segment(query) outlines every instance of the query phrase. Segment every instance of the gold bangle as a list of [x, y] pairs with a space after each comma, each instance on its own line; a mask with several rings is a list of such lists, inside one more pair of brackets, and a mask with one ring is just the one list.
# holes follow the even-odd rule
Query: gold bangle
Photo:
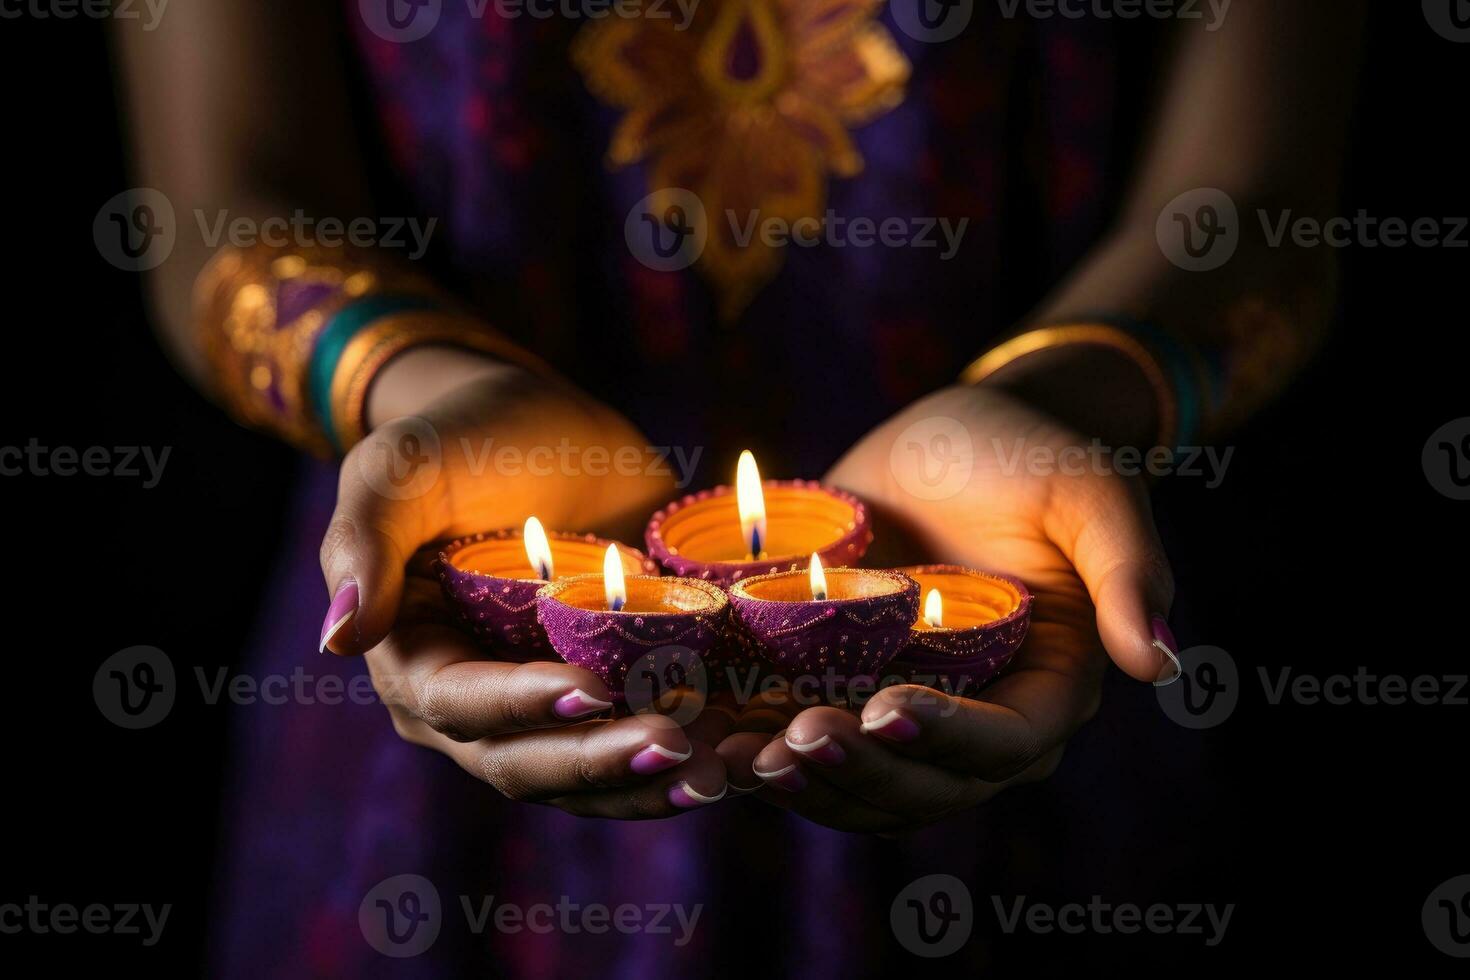
[[390, 360], [411, 348], [434, 345], [450, 346], [486, 354], [549, 378], [554, 374], [545, 363], [498, 334], [488, 332], [483, 322], [463, 315], [430, 310], [391, 314], [377, 319], [355, 334], [344, 348], [332, 377], [330, 392], [330, 425], [337, 448], [344, 453], [367, 435], [366, 402], [373, 379]]
[[1158, 445], [1173, 447], [1178, 433], [1178, 408], [1175, 391], [1156, 355], [1144, 344], [1123, 329], [1103, 324], [1072, 324], [1036, 328], [1006, 340], [979, 357], [962, 372], [961, 379], [964, 384], [979, 384], [1013, 362], [1031, 354], [1074, 344], [1087, 344], [1106, 347], [1124, 354], [1141, 370], [1155, 394], [1159, 419]]

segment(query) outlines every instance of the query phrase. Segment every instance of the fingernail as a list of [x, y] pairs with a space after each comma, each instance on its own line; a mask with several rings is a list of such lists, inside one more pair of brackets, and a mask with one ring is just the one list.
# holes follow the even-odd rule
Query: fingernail
[[1157, 679], [1153, 682], [1156, 687], [1166, 686], [1176, 681], [1182, 673], [1182, 666], [1177, 655], [1178, 644], [1166, 620], [1161, 615], [1154, 615], [1151, 622], [1154, 641], [1153, 646], [1161, 651], [1163, 662]]
[[916, 722], [901, 714], [895, 709], [875, 720], [861, 725], [860, 732], [876, 735], [890, 741], [901, 743], [913, 741], [919, 734], [919, 727]]
[[764, 787], [763, 783], [748, 787], [739, 786], [733, 783], [727, 783], [728, 789], [733, 791], [737, 795], [747, 795], [758, 791]]
[[773, 772], [763, 772], [752, 769], [753, 773], [767, 784], [789, 792], [797, 792], [805, 788], [807, 784], [807, 779], [797, 764], [792, 764]]
[[351, 580], [342, 583], [329, 606], [322, 628], [318, 652], [325, 652], [328, 644], [357, 612], [359, 597], [359, 590], [356, 582]]
[[728, 786], [722, 787], [717, 796], [707, 796], [698, 792], [686, 781], [681, 781], [668, 790], [668, 799], [674, 806], [684, 809], [688, 809], [715, 803], [722, 799], [727, 794]]
[[613, 706], [612, 702], [596, 699], [579, 688], [555, 700], [554, 711], [560, 718], [573, 719], [607, 710]]
[[667, 769], [692, 757], [692, 749], [681, 754], [656, 744], [652, 744], [638, 752], [631, 760], [630, 767], [636, 775], [650, 775]]
[[838, 743], [834, 742], [830, 735], [824, 735], [820, 738], [810, 743], [795, 743], [788, 736], [783, 740], [794, 751], [813, 761], [823, 765], [836, 766], [845, 760], [845, 752]]

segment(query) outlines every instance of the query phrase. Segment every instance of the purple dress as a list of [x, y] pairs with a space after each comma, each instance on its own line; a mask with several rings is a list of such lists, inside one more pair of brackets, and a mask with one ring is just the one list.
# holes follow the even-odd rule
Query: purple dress
[[[456, 1], [432, 5], [440, 20], [424, 40], [396, 44], [367, 27], [352, 0], [345, 4], [391, 163], [418, 214], [438, 216], [446, 276], [492, 320], [628, 415], [659, 444], [705, 447], [693, 488], [723, 481], [740, 448], [753, 448], [770, 475], [817, 476], [868, 429], [911, 400], [952, 380], [964, 364], [1027, 309], [1097, 235], [1107, 214], [1117, 63], [1108, 25], [1094, 21], [1002, 19], [995, 5], [975, 5], [966, 30], [942, 44], [917, 40], [882, 6], [767, 0], [775, 19], [735, 24], [721, 55], [731, 80], [755, 83], [773, 46], [796, 52], [775, 96], [790, 117], [751, 146], [698, 80], [698, 47], [720, 24], [676, 36], [641, 23], [502, 17]], [[670, 820], [635, 824], [574, 818], [549, 808], [508, 803], [443, 758], [399, 741], [381, 707], [351, 696], [342, 705], [259, 705], [239, 710], [212, 957], [218, 976], [679, 976], [779, 970], [813, 977], [878, 975], [890, 955], [889, 902], [915, 876], [944, 871], [972, 881], [1004, 834], [1006, 860], [1024, 861], [1045, 839], [1046, 804], [1000, 802], [895, 843], [834, 832], [743, 798]], [[742, 264], [718, 229], [694, 266], [674, 273], [649, 269], [624, 237], [629, 211], [672, 178], [736, 212], [904, 219], [908, 235], [921, 233], [927, 215], [968, 220], [952, 255], [937, 228], [934, 247], [792, 246]], [[362, 663], [319, 656], [313, 649], [325, 600], [315, 554], [332, 507], [334, 478], [328, 467], [308, 463], [269, 600], [253, 635], [252, 672], [361, 675]], [[405, 873], [431, 881], [440, 901], [438, 937], [418, 957], [383, 957], [359, 930], [359, 909], [378, 882]], [[489, 897], [497, 904], [637, 906], [646, 924], [657, 905], [702, 910], [686, 937], [671, 910], [659, 930], [588, 929], [576, 913], [552, 930], [473, 928]], [[676, 98], [622, 79], [628, 67], [669, 76]], [[888, 77], [852, 78], [855, 44]], [[733, 0], [707, 0], [700, 16], [717, 18]], [[824, 115], [823, 97], [848, 99], [842, 112]]]

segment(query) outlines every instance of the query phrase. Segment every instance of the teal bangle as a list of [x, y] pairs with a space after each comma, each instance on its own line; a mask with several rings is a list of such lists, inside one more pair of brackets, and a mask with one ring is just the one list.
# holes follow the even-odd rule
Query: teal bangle
[[331, 411], [331, 388], [338, 364], [349, 342], [364, 328], [383, 317], [404, 312], [419, 312], [436, 308], [436, 304], [427, 297], [407, 295], [380, 294], [365, 297], [349, 304], [334, 314], [315, 340], [308, 367], [308, 387], [311, 410], [336, 451], [342, 452]]

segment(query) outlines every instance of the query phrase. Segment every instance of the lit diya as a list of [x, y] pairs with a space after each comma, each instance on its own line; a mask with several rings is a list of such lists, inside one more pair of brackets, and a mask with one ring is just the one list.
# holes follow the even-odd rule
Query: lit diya
[[1027, 635], [1032, 601], [1030, 591], [1017, 579], [952, 565], [930, 565], [900, 569], [924, 591], [924, 606], [895, 665], [895, 671], [917, 682], [959, 694], [971, 692], [992, 681], [1009, 662]]
[[623, 570], [630, 574], [657, 573], [657, 566], [635, 549], [588, 534], [547, 533], [538, 518], [529, 517], [523, 529], [503, 529], [458, 539], [443, 548], [434, 566], [448, 601], [478, 640], [508, 660], [530, 660], [549, 655], [545, 633], [536, 619], [535, 596], [542, 586], [558, 578], [602, 571], [606, 550], [614, 546]]
[[730, 589], [730, 600], [740, 639], [788, 677], [834, 675], [839, 681], [876, 677], [907, 641], [918, 613], [920, 585], [900, 571], [824, 567], [818, 554], [812, 554], [807, 568], [756, 576], [737, 582]]
[[724, 485], [673, 501], [652, 516], [644, 538], [650, 557], [675, 575], [699, 578], [724, 586], [752, 576], [803, 569], [808, 555], [816, 552], [827, 565], [854, 565], [861, 559], [873, 539], [866, 505], [850, 493], [809, 481], [761, 481], [753, 454], [745, 450], [738, 461], [735, 491]]
[[589, 669], [604, 680], [617, 703], [625, 703], [624, 689], [630, 666], [652, 653], [661, 667], [678, 664], [692, 674], [703, 670], [703, 659], [725, 632], [730, 604], [724, 592], [712, 584], [696, 579], [624, 574], [626, 565], [614, 546], [608, 546], [604, 574], [578, 575], [542, 586], [536, 598], [537, 616], [553, 649], [569, 664]]

